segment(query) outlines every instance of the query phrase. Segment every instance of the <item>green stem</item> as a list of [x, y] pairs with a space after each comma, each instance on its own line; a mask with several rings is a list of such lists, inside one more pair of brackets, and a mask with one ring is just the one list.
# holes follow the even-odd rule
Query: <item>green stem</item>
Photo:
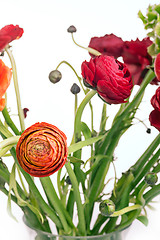
[[21, 102], [19, 89], [18, 82], [17, 73], [15, 60], [11, 51], [9, 47], [5, 48], [5, 50], [6, 51], [11, 62], [12, 69], [13, 73], [13, 78], [15, 90], [17, 103], [18, 113], [20, 122], [21, 130], [22, 131], [24, 131], [25, 130], [24, 117], [23, 111], [21, 106]]
[[6, 107], [5, 107], [2, 112], [2, 113], [7, 124], [13, 131], [16, 135], [20, 135], [20, 132], [19, 131], [12, 120], [8, 112]]
[[138, 204], [134, 204], [136, 205], [129, 206], [122, 209], [113, 213], [113, 214], [109, 216], [111, 217], [116, 217], [124, 214], [131, 211], [142, 208], [142, 206]]
[[5, 126], [4, 125], [0, 119], [0, 133], [4, 135], [6, 138], [14, 136], [13, 135], [10, 131], [9, 131], [7, 127]]
[[72, 231], [71, 230], [67, 222], [68, 219], [72, 227], [74, 226], [71, 219], [70, 218], [69, 214], [66, 211], [57, 195], [57, 194], [51, 181], [49, 177], [43, 177], [45, 178], [40, 178], [40, 180], [41, 182], [46, 195], [47, 195], [47, 197], [52, 204], [54, 208], [58, 214], [62, 224], [64, 228], [65, 233], [68, 234]]
[[79, 222], [78, 226], [79, 230], [79, 231], [82, 235], [83, 236], [87, 235], [86, 234], [85, 223], [84, 211], [83, 206], [81, 200], [79, 189], [78, 183], [74, 172], [71, 167], [70, 163], [68, 161], [65, 165], [66, 168], [69, 175], [70, 179], [72, 183], [73, 190], [76, 203], [77, 203], [77, 207]]
[[17, 144], [18, 140], [19, 140], [20, 136], [14, 136], [10, 137], [6, 139], [5, 139], [1, 142], [0, 143], [0, 149], [1, 149], [9, 145], [16, 144]]

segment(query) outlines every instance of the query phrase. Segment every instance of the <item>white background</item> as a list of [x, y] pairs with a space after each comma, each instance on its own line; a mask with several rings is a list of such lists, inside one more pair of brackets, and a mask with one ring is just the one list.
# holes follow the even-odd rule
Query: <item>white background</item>
[[[149, 4], [159, 3], [159, 1], [139, 0], [130, 1], [126, 0], [114, 0], [110, 1], [106, 0], [93, 1], [55, 0], [30, 0], [26, 1], [18, 0], [1, 0], [0, 28], [9, 24], [17, 24], [24, 29], [24, 34], [22, 38], [12, 43], [14, 56], [17, 64], [19, 83], [22, 101], [22, 106], [30, 109], [26, 122], [26, 127], [36, 122], [45, 121], [55, 125], [65, 132], [68, 138], [68, 143], [70, 143], [73, 129], [73, 120], [74, 98], [70, 91], [71, 84], [78, 81], [71, 70], [66, 66], [61, 66], [60, 69], [64, 78], [56, 85], [51, 84], [48, 79], [48, 75], [51, 70], [55, 69], [60, 61], [65, 60], [72, 64], [80, 75], [81, 71], [80, 69], [82, 61], [91, 59], [86, 51], [79, 48], [73, 44], [71, 37], [67, 30], [70, 25], [75, 25], [77, 29], [75, 36], [76, 41], [84, 46], [88, 46], [91, 37], [113, 33], [125, 40], [143, 39], [146, 35], [142, 22], [138, 19], [137, 14], [140, 9], [145, 14], [147, 8]], [[143, 152], [158, 133], [156, 129], [152, 128], [152, 134], [148, 135], [144, 126], [140, 124], [136, 124], [122, 139], [116, 151], [117, 160], [116, 165], [120, 177], [121, 171], [127, 170]], [[19, 221], [18, 224], [8, 216], [6, 208], [7, 204], [7, 198], [0, 192], [0, 240], [30, 240], [28, 231], [21, 220], [22, 214], [17, 207], [13, 205], [13, 212]], [[157, 211], [149, 211], [149, 225], [147, 228], [137, 221], [132, 226], [126, 238], [127, 240], [150, 239], [159, 240], [160, 232], [159, 224], [160, 210], [159, 196], [155, 205]], [[150, 86], [146, 93], [142, 106], [138, 113], [140, 118], [149, 126], [148, 116], [152, 109], [149, 100], [154, 93], [156, 88], [155, 86]], [[8, 107], [10, 107], [14, 120], [17, 121], [16, 111], [16, 102], [13, 93], [13, 83], [8, 90]], [[96, 96], [93, 104], [96, 104], [95, 123], [95, 129], [98, 130], [98, 123], [100, 112], [101, 101]], [[108, 109], [111, 114], [117, 110], [117, 106]], [[5, 159], [6, 163], [11, 167], [12, 163], [11, 159]], [[8, 63], [7, 55], [3, 60]], [[87, 112], [85, 112], [84, 119], [88, 117]], [[82, 98], [83, 94], [79, 96]]]

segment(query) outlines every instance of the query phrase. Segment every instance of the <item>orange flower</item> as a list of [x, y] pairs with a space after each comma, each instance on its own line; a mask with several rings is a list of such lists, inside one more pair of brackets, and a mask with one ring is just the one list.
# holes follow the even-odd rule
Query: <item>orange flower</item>
[[7, 67], [1, 59], [0, 60], [0, 111], [2, 111], [5, 106], [5, 100], [6, 99], [2, 98], [6, 91], [10, 83], [12, 75], [12, 73], [11, 69]]
[[24, 32], [22, 28], [21, 28], [17, 25], [15, 25], [15, 26], [11, 24], [12, 25], [8, 25], [4, 27], [0, 30], [0, 51], [2, 51], [6, 46], [8, 44], [13, 41], [13, 40], [18, 39], [22, 36], [23, 32]]
[[33, 176], [38, 177], [43, 177], [48, 176], [52, 174], [61, 168], [62, 168], [66, 161], [68, 152], [67, 144], [66, 139], [67, 139], [64, 133], [55, 126], [44, 122], [36, 123], [25, 130], [22, 134], [17, 144], [16, 151], [18, 161], [21, 167], [28, 173]]

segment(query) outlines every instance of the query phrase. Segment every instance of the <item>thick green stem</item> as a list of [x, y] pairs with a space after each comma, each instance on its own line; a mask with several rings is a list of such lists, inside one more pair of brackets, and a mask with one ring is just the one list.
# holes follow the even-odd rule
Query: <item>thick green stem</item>
[[66, 211], [66, 210], [63, 206], [59, 198], [58, 197], [53, 185], [49, 177], [43, 177], [45, 178], [40, 178], [40, 180], [42, 184], [44, 190], [47, 197], [52, 204], [54, 208], [58, 214], [62, 224], [64, 228], [65, 233], [67, 234], [71, 232], [71, 230], [67, 222], [68, 219], [68, 221], [73, 228], [74, 226], [71, 219], [69, 215]]
[[21, 106], [21, 102], [19, 89], [18, 82], [17, 74], [16, 65], [13, 55], [9, 47], [5, 48], [5, 50], [7, 53], [11, 62], [12, 69], [13, 73], [13, 78], [15, 90], [17, 103], [18, 113], [20, 122], [21, 130], [22, 131], [24, 131], [25, 130], [24, 117], [23, 111]]
[[77, 181], [74, 171], [73, 171], [69, 162], [68, 161], [65, 165], [66, 168], [69, 175], [70, 179], [71, 180], [74, 194], [74, 196], [77, 206], [78, 215], [79, 221], [78, 228], [80, 233], [84, 236], [86, 235], [85, 222], [84, 211], [80, 195], [78, 182]]

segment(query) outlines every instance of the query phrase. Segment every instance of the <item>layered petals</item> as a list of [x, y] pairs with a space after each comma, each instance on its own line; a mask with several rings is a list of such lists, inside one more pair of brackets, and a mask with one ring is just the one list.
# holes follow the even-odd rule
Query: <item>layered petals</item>
[[0, 30], [0, 51], [2, 51], [6, 46], [8, 44], [13, 41], [13, 40], [18, 39], [22, 36], [23, 32], [24, 32], [22, 28], [21, 28], [17, 25], [15, 25], [15, 26], [11, 24], [12, 25], [8, 25], [4, 27]]
[[17, 144], [16, 151], [18, 161], [21, 167], [28, 173], [33, 176], [38, 177], [43, 177], [48, 176], [52, 174], [61, 168], [62, 168], [66, 161], [68, 152], [67, 143], [66, 141], [67, 139], [65, 134], [55, 126], [44, 122], [40, 122], [42, 123], [37, 123], [26, 129], [22, 134]]
[[133, 87], [131, 76], [126, 66], [122, 63], [117, 60], [113, 57], [109, 56], [101, 56], [103, 55], [96, 57], [93, 59], [91, 58], [90, 62], [86, 62], [86, 61], [82, 63], [82, 75], [84, 79], [85, 84], [86, 83], [92, 88], [96, 89], [101, 98], [105, 101], [110, 104], [115, 104], [122, 103], [126, 102], [125, 98], [126, 99], [130, 96], [132, 87]]
[[101, 37], [95, 37], [91, 38], [89, 45], [89, 47], [97, 50], [104, 55], [113, 56], [116, 58], [118, 58], [122, 54], [124, 43], [122, 39], [113, 34], [106, 34], [105, 36]]
[[160, 87], [158, 87], [158, 90], [157, 88], [156, 92], [151, 99], [151, 103], [154, 109], [155, 109], [160, 112]]

